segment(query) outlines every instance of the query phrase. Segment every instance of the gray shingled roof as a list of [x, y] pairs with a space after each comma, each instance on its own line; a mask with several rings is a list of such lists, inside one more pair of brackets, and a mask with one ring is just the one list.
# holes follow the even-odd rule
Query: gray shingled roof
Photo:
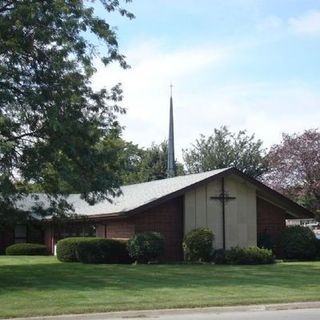
[[[182, 176], [148, 182], [124, 186], [121, 187], [122, 193], [120, 196], [115, 198], [111, 203], [106, 200], [98, 203], [92, 206], [85, 201], [81, 199], [79, 194], [72, 194], [66, 200], [73, 205], [76, 214], [90, 216], [114, 214], [125, 213], [131, 211], [154, 201], [155, 200], [160, 199], [180, 190], [214, 176], [222, 172], [226, 171], [231, 168], [225, 168], [201, 173]], [[35, 204], [34, 200], [29, 199], [29, 201], [23, 200], [20, 207], [28, 210]], [[37, 203], [45, 207], [47, 202], [40, 196]]]

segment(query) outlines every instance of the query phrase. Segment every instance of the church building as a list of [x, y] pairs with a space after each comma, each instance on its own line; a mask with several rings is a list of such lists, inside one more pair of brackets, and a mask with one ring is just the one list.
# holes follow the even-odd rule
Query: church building
[[[182, 246], [183, 236], [192, 229], [200, 227], [208, 227], [215, 233], [214, 248], [230, 248], [236, 246], [244, 247], [257, 245], [257, 238], [259, 234], [267, 233], [276, 245], [282, 231], [286, 225], [286, 219], [313, 217], [312, 213], [294, 202], [256, 180], [242, 173], [233, 167], [196, 174], [193, 174], [121, 187], [123, 194], [111, 203], [107, 201], [90, 206], [77, 195], [70, 195], [69, 200], [74, 206], [76, 214], [86, 217], [85, 223], [91, 222], [95, 229], [95, 235], [100, 237], [118, 239], [128, 239], [136, 233], [148, 231], [158, 231], [164, 236], [166, 249], [165, 260], [172, 261], [179, 261], [183, 259]], [[61, 230], [55, 230], [54, 225], [48, 225], [45, 234], [45, 240], [48, 247], [53, 253], [53, 247], [58, 239], [68, 236], [82, 236], [82, 229], [66, 227], [61, 234]]]
[[[46, 225], [42, 237], [50, 252], [54, 254], [54, 246], [59, 239], [70, 236], [94, 235], [100, 237], [118, 239], [129, 239], [136, 233], [151, 231], [161, 232], [165, 241], [165, 261], [179, 261], [183, 259], [182, 244], [184, 235], [191, 230], [200, 227], [206, 227], [211, 229], [215, 235], [214, 248], [223, 248], [256, 246], [259, 234], [268, 234], [276, 245], [288, 219], [314, 217], [311, 212], [255, 179], [246, 175], [234, 168], [227, 168], [201, 173], [175, 177], [175, 170], [173, 114], [172, 94], [170, 100], [170, 122], [169, 126], [167, 179], [160, 180], [125, 186], [121, 187], [122, 194], [111, 202], [104, 201], [91, 206], [81, 199], [79, 195], [70, 195], [68, 200], [74, 207], [75, 212], [80, 217], [62, 226], [57, 226], [49, 221]], [[26, 228], [19, 226], [12, 235], [12, 242], [28, 241], [31, 236]]]

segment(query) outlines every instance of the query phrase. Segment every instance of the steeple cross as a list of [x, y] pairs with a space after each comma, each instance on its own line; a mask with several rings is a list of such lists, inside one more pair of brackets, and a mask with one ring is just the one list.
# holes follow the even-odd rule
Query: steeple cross
[[173, 87], [172, 83], [170, 83], [170, 95], [172, 98], [172, 91]]

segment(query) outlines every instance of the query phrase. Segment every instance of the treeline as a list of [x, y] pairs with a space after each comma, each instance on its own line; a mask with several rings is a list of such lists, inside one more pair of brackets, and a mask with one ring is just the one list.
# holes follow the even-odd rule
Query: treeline
[[[187, 149], [182, 150], [183, 156], [183, 163], [176, 161], [178, 175], [201, 172], [228, 167], [234, 167], [251, 176], [258, 179], [304, 206], [316, 212], [320, 210], [320, 132], [316, 129], [307, 130], [299, 134], [283, 134], [281, 141], [267, 149], [263, 147], [263, 142], [252, 134], [248, 134], [245, 130], [233, 133], [226, 126], [214, 130], [213, 134], [209, 136], [202, 135]], [[166, 178], [167, 158], [167, 141], [157, 144], [153, 144], [148, 148], [141, 148], [133, 143], [122, 141], [120, 178], [123, 184], [130, 184]]]

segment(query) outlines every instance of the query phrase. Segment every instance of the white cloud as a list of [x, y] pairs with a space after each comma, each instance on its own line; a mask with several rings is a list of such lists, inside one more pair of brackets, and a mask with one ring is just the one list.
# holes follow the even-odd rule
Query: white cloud
[[294, 17], [290, 18], [288, 22], [289, 26], [289, 29], [293, 32], [300, 35], [313, 36], [320, 36], [320, 11], [310, 11], [298, 17]]
[[273, 15], [264, 17], [256, 26], [257, 30], [260, 32], [271, 32], [273, 36], [277, 35], [287, 35], [287, 32], [297, 35], [302, 36], [310, 36], [315, 37], [320, 36], [320, 11], [313, 10], [303, 13], [302, 15], [285, 19]]
[[[128, 107], [127, 114], [121, 118], [121, 123], [125, 126], [124, 137], [142, 146], [148, 146], [154, 141], [158, 143], [167, 138], [169, 105], [169, 86], [172, 81], [174, 88], [174, 103], [177, 132], [181, 120], [188, 118], [190, 105], [195, 106], [196, 95], [191, 91], [197, 89], [195, 84], [201, 77], [202, 72], [212, 71], [229, 61], [231, 54], [228, 48], [204, 45], [187, 48], [180, 48], [175, 50], [167, 49], [164, 44], [152, 41], [140, 44], [126, 51], [128, 60], [132, 67], [128, 70], [123, 70], [114, 64], [106, 68], [100, 63], [96, 63], [97, 72], [93, 80], [93, 87], [98, 88], [111, 86], [118, 82], [123, 83], [124, 95], [123, 105]], [[176, 132], [177, 136], [188, 136], [187, 133]], [[189, 97], [190, 101], [185, 101], [181, 97]]]
[[318, 120], [320, 116], [320, 93], [315, 89], [305, 87], [303, 83], [252, 83], [238, 82], [231, 85], [222, 86], [211, 79], [210, 74], [218, 74], [219, 68], [232, 62], [239, 53], [239, 48], [214, 47], [206, 45], [195, 47], [172, 50], [161, 43], [155, 42], [146, 42], [127, 51], [128, 60], [133, 67], [129, 70], [122, 70], [114, 65], [105, 68], [101, 65], [97, 64], [98, 71], [93, 81], [94, 87], [108, 87], [122, 81], [125, 96], [124, 105], [128, 107], [128, 113], [121, 118], [121, 123], [126, 126], [124, 133], [124, 138], [145, 147], [150, 145], [154, 140], [157, 144], [167, 138], [168, 132], [169, 97], [169, 85], [172, 80], [174, 87], [174, 107], [176, 150], [177, 158], [182, 159], [181, 149], [189, 147], [201, 133], [208, 135], [213, 133], [213, 129], [225, 125], [229, 126], [230, 130], [235, 131], [242, 129], [247, 129], [249, 133], [255, 133], [257, 138], [261, 138], [267, 147], [280, 141], [282, 132], [290, 133], [318, 126]]
[[[282, 132], [290, 133], [303, 131], [308, 128], [315, 128], [319, 125], [318, 120], [320, 116], [320, 94], [314, 89], [306, 88], [300, 83], [269, 83], [239, 84], [240, 83], [229, 86], [221, 87], [212, 92], [206, 91], [200, 98], [190, 101], [190, 110], [183, 120], [179, 119], [183, 127], [180, 132], [181, 136], [179, 141], [185, 149], [202, 133], [209, 135], [213, 133], [213, 129], [222, 125], [227, 125], [231, 131], [235, 131], [247, 129], [249, 133], [255, 133], [256, 137], [262, 139], [266, 148], [280, 141]], [[195, 108], [195, 105], [200, 106]]]

